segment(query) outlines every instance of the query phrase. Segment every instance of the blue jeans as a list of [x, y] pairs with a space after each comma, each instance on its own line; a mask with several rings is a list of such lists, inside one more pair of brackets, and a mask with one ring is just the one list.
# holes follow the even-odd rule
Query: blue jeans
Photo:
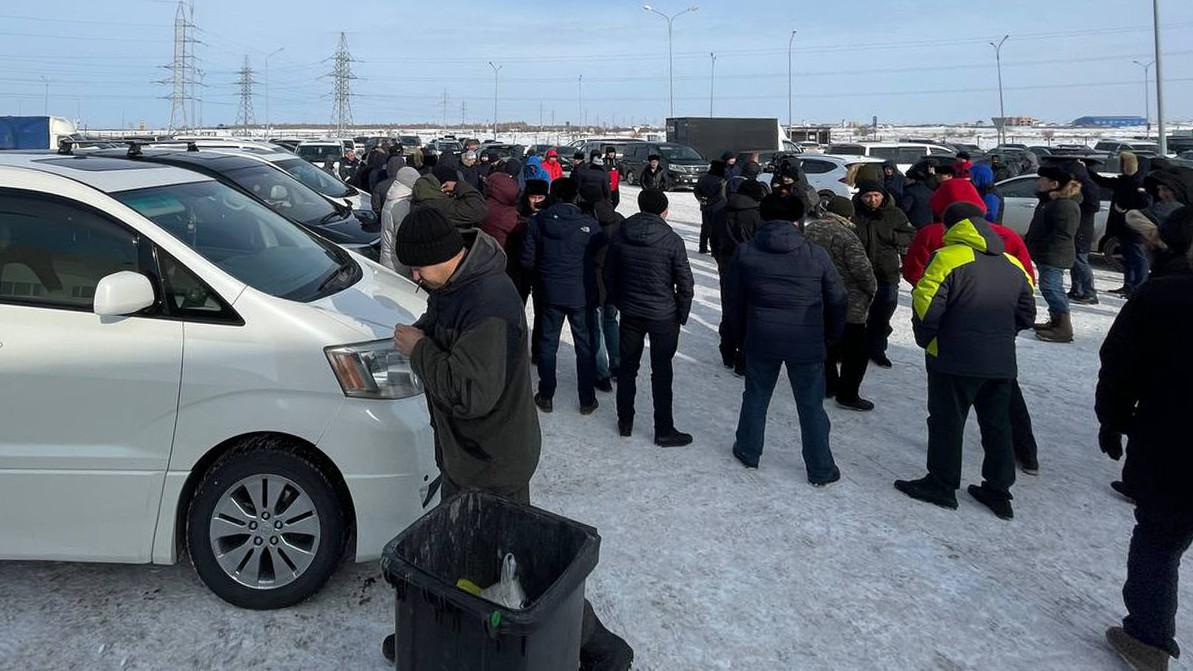
[[595, 402], [595, 355], [592, 345], [592, 336], [590, 324], [592, 317], [591, 308], [585, 307], [576, 308], [555, 306], [542, 306], [540, 315], [542, 323], [540, 338], [538, 371], [539, 377], [539, 393], [549, 399], [553, 399], [557, 385], [556, 370], [560, 336], [564, 320], [568, 321], [574, 342], [580, 402], [582, 406], [590, 405]]
[[[809, 480], [815, 482], [825, 481], [833, 476], [835, 465], [829, 443], [830, 421], [823, 407], [825, 395], [824, 363], [802, 364], [787, 362], [786, 367], [799, 415], [803, 456]], [[734, 448], [750, 461], [757, 462], [763, 450], [767, 413], [780, 370], [785, 362], [777, 359], [765, 359], [753, 356], [747, 351], [745, 357], [745, 386]]]
[[1051, 313], [1066, 314], [1070, 312], [1068, 300], [1064, 287], [1064, 269], [1040, 264], [1036, 266], [1039, 277], [1039, 287]]
[[1089, 252], [1078, 251], [1073, 265], [1070, 271], [1072, 290], [1075, 295], [1081, 297], [1097, 296], [1092, 268], [1089, 262]]
[[1149, 262], [1146, 250], [1143, 242], [1132, 240], [1123, 240], [1121, 245], [1124, 268], [1124, 285], [1133, 290], [1137, 288], [1147, 280], [1149, 272]]
[[611, 305], [595, 308], [595, 317], [593, 321], [594, 340], [596, 344], [596, 379], [601, 380], [612, 378], [612, 370], [620, 367], [619, 327], [617, 307]]

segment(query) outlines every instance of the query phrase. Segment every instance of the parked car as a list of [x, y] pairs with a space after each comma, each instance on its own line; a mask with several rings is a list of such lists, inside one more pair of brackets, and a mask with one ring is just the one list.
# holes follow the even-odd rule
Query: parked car
[[493, 162], [514, 158], [521, 160], [525, 157], [525, 149], [524, 145], [497, 143], [486, 143], [479, 146], [478, 155], [486, 153], [492, 157]]
[[1096, 143], [1094, 147], [1094, 151], [1116, 155], [1124, 151], [1128, 151], [1153, 155], [1157, 155], [1159, 151], [1158, 143], [1152, 142], [1110, 140], [1103, 140]]
[[399, 135], [395, 140], [403, 146], [403, 155], [408, 156], [413, 154], [415, 150], [423, 145], [421, 137], [417, 135]]
[[658, 155], [666, 172], [666, 190], [682, 187], [693, 188], [700, 177], [708, 172], [709, 162], [694, 149], [686, 145], [661, 142], [633, 142], [627, 144], [621, 163], [627, 182], [635, 186], [642, 171], [646, 166], [650, 155]]
[[[1023, 175], [998, 182], [994, 188], [1004, 199], [1003, 224], [1022, 236], [1026, 234], [1039, 201], [1036, 190], [1037, 175]], [[1093, 250], [1112, 260], [1119, 258], [1117, 239], [1104, 236], [1113, 193], [1107, 189], [1101, 189], [1099, 196], [1103, 205], [1095, 216]]]
[[1048, 156], [1052, 155], [1054, 151], [1051, 147], [1043, 146], [1035, 145], [1037, 146], [1029, 146], [1027, 150], [1035, 153], [1037, 157], [1041, 157]]
[[798, 157], [799, 165], [810, 185], [817, 191], [830, 190], [839, 196], [850, 197], [856, 193], [856, 186], [853, 179], [856, 174], [858, 166], [868, 163], [881, 163], [883, 159], [863, 156], [837, 155], [824, 154], [811, 156], [803, 154]]
[[284, 147], [289, 151], [293, 152], [302, 141], [294, 138], [285, 138], [280, 137], [276, 138], [270, 138], [268, 142]]
[[858, 156], [865, 156], [880, 159], [884, 161], [895, 161], [900, 171], [905, 171], [917, 162], [927, 157], [944, 156], [954, 156], [955, 154], [951, 149], [939, 145], [912, 143], [880, 143], [865, 142], [849, 144], [834, 143], [825, 150], [826, 154]]
[[966, 152], [970, 154], [972, 160], [975, 160], [986, 154], [978, 145], [966, 143], [951, 143], [951, 146], [956, 149], [957, 152]]
[[344, 145], [339, 140], [321, 140], [317, 141], [302, 141], [295, 150], [296, 155], [304, 160], [323, 166], [326, 161], [332, 161], [334, 169], [339, 170], [339, 164], [345, 153]]
[[346, 183], [316, 166], [293, 155], [274, 153], [258, 155], [259, 158], [285, 171], [305, 185], [339, 205], [345, 206], [355, 211], [371, 209], [371, 195]]
[[345, 557], [373, 563], [387, 542], [435, 504], [437, 479], [432, 435], [421, 383], [392, 343], [392, 324], [412, 322], [426, 307], [412, 282], [307, 232], [242, 192], [193, 170], [113, 157], [7, 153], [0, 156], [0, 232], [7, 260], [0, 267], [0, 380], [0, 508], [14, 514], [0, 515], [0, 559], [175, 564], [184, 546], [203, 584], [229, 603], [252, 609], [280, 608], [300, 602], [318, 591]]
[[431, 143], [431, 145], [440, 155], [447, 154], [459, 157], [463, 152], [463, 145], [456, 141], [452, 140], [439, 140]]
[[[334, 203], [282, 170], [254, 157], [213, 152], [146, 149], [130, 153], [134, 161], [167, 165], [196, 171], [218, 180], [260, 200], [277, 213], [342, 246], [374, 260], [380, 257], [380, 222], [366, 215], [363, 220], [351, 208]], [[125, 151], [106, 150], [95, 155], [113, 158], [125, 158]]]

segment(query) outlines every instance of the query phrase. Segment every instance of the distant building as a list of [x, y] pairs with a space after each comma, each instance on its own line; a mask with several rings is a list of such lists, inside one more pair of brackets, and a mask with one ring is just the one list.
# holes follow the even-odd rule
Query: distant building
[[1010, 116], [1006, 117], [995, 117], [991, 119], [995, 127], [1029, 127], [1039, 125], [1039, 120], [1033, 117], [1027, 116]]
[[1144, 117], [1138, 116], [1083, 116], [1073, 121], [1072, 125], [1076, 127], [1093, 128], [1116, 128], [1146, 126], [1148, 122]]

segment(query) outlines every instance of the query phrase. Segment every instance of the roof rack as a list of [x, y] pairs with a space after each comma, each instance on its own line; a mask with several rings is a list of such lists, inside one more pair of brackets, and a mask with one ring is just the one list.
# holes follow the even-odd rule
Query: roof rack
[[142, 156], [142, 147], [147, 146], [185, 144], [187, 152], [196, 152], [200, 151], [196, 141], [192, 140], [185, 141], [177, 140], [159, 140], [155, 141], [137, 140], [129, 140], [125, 142], [129, 147], [127, 156], [130, 158], [134, 158]]

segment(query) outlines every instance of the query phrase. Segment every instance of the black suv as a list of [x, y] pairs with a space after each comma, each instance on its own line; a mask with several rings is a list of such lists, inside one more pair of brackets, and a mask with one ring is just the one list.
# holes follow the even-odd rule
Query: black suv
[[630, 142], [625, 145], [624, 153], [621, 162], [621, 169], [628, 183], [637, 186], [642, 171], [648, 164], [649, 155], [658, 155], [666, 174], [665, 191], [683, 187], [693, 188], [696, 183], [709, 169], [709, 163], [701, 154], [691, 147], [683, 144], [659, 142]]
[[93, 155], [134, 160], [183, 168], [204, 174], [256, 198], [281, 215], [337, 244], [375, 261], [379, 259], [380, 245], [380, 224], [372, 212], [363, 215], [364, 222], [349, 208], [334, 203], [277, 167], [256, 158], [207, 152], [141, 148], [97, 151]]

